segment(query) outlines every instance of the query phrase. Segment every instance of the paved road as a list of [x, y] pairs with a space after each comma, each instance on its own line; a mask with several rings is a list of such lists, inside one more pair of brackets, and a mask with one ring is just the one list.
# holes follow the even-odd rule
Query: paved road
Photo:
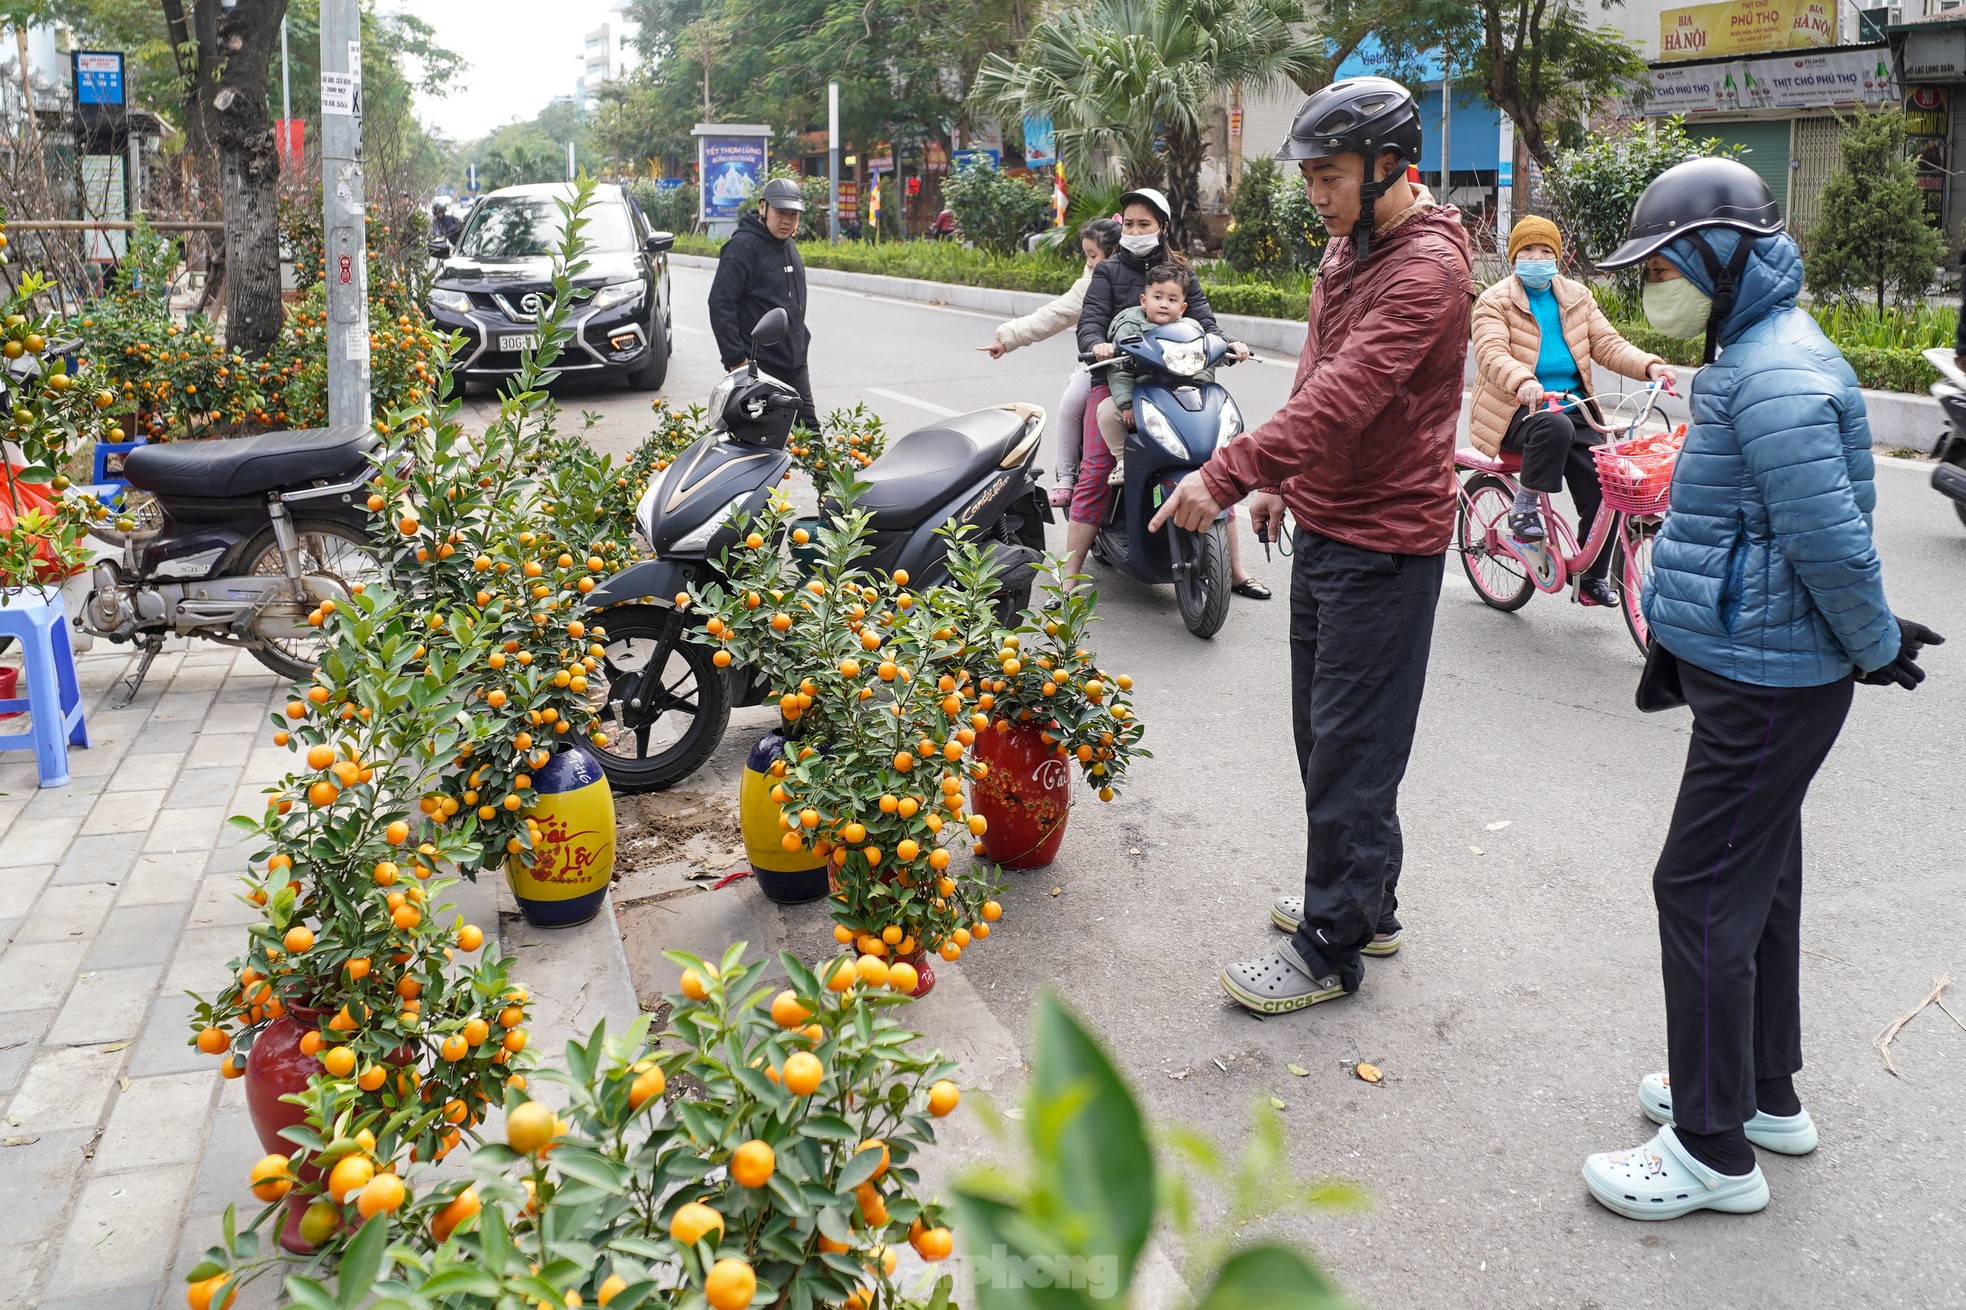
[[[1361, 1303], [1377, 1306], [1958, 1306], [1966, 1303], [1966, 1032], [1930, 1009], [1896, 1040], [1899, 1080], [1884, 1072], [1871, 1039], [1948, 969], [1966, 985], [1966, 849], [1958, 821], [1966, 681], [1966, 531], [1911, 465], [1880, 469], [1879, 541], [1893, 604], [1956, 637], [1928, 660], [1934, 676], [1917, 695], [1860, 688], [1856, 711], [1813, 792], [1803, 978], [1809, 1064], [1798, 1083], [1823, 1132], [1823, 1147], [1807, 1160], [1766, 1159], [1774, 1205], [1755, 1219], [1704, 1216], [1655, 1227], [1617, 1219], [1588, 1200], [1576, 1173], [1583, 1155], [1648, 1136], [1632, 1097], [1639, 1075], [1664, 1063], [1663, 1021], [1649, 880], [1685, 748], [1686, 715], [1639, 716], [1630, 705], [1639, 663], [1617, 616], [1541, 598], [1514, 616], [1484, 609], [1450, 560], [1416, 754], [1405, 790], [1407, 948], [1372, 966], [1360, 995], [1298, 1015], [1259, 1021], [1226, 1003], [1215, 981], [1221, 963], [1269, 949], [1268, 899], [1301, 878], [1301, 803], [1289, 733], [1284, 604], [1238, 602], [1218, 639], [1200, 643], [1182, 630], [1170, 594], [1104, 575], [1099, 649], [1110, 668], [1133, 672], [1154, 758], [1116, 805], [1081, 807], [1054, 869], [1011, 877], [1006, 929], [959, 966], [998, 1020], [1021, 1036], [1036, 989], [1055, 986], [1103, 1030], [1159, 1116], [1237, 1139], [1255, 1100], [1283, 1099], [1295, 1170], [1356, 1180], [1374, 1199], [1369, 1211], [1284, 1219], [1275, 1229], [1311, 1245]], [[1056, 340], [993, 363], [972, 348], [989, 338], [985, 316], [814, 289], [815, 373], [821, 409], [860, 401], [904, 429], [948, 410], [1018, 399], [1050, 404], [1068, 368], [1069, 346]], [[679, 345], [667, 394], [679, 404], [702, 398], [717, 375], [703, 308], [708, 273], [677, 270]], [[563, 404], [601, 413], [596, 442], [623, 450], [645, 431], [645, 399], [617, 390], [568, 388]], [[1286, 367], [1242, 367], [1225, 378], [1253, 421], [1283, 400]], [[1282, 592], [1288, 566], [1255, 552], [1254, 572]], [[1387, 1071], [1377, 1089], [1346, 1075], [1359, 1058]], [[815, 954], [828, 942], [818, 916], [794, 929]]]

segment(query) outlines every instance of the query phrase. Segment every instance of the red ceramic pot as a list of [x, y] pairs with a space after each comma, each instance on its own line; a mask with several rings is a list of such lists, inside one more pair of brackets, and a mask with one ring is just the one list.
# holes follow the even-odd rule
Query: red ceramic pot
[[1061, 745], [1045, 744], [1041, 727], [1033, 723], [1012, 722], [1000, 730], [987, 730], [978, 736], [974, 753], [989, 766], [986, 776], [972, 783], [972, 811], [985, 817], [987, 826], [981, 840], [986, 858], [1010, 869], [1031, 869], [1046, 866], [1055, 859], [1064, 835], [1070, 807], [1071, 765]]
[[[301, 1107], [280, 1098], [305, 1091], [310, 1077], [322, 1070], [319, 1057], [301, 1052], [300, 1043], [305, 1034], [319, 1030], [320, 1011], [300, 1005], [289, 1005], [286, 1014], [271, 1023], [258, 1037], [248, 1054], [245, 1075], [246, 1091], [251, 1121], [265, 1151], [289, 1156], [296, 1148], [294, 1143], [280, 1136], [281, 1130], [301, 1124], [306, 1116]], [[301, 1216], [314, 1197], [313, 1185], [321, 1177], [321, 1170], [308, 1164], [296, 1172], [302, 1186], [295, 1186], [287, 1196], [287, 1212], [280, 1236], [281, 1246], [294, 1253], [311, 1254], [316, 1248], [301, 1239], [299, 1229]]]
[[919, 999], [927, 995], [933, 988], [936, 981], [935, 974], [926, 949], [919, 946], [914, 952], [903, 959], [917, 970], [918, 982], [915, 988], [909, 993], [912, 998]]

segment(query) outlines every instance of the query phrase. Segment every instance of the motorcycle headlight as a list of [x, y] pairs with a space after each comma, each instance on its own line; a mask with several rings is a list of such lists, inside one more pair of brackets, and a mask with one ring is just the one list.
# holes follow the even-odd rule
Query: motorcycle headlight
[[1153, 405], [1135, 402], [1135, 418], [1140, 429], [1170, 454], [1181, 459], [1189, 459], [1189, 452], [1184, 442], [1174, 430], [1166, 418]]
[[684, 552], [706, 550], [714, 536], [737, 514], [752, 492], [746, 491], [738, 495], [719, 511], [713, 514], [702, 524], [675, 542], [672, 549], [677, 552]]
[[712, 429], [721, 429], [727, 427], [724, 416], [726, 406], [737, 384], [738, 375], [734, 373], [725, 376], [713, 389], [710, 395], [707, 410]]
[[443, 289], [433, 289], [429, 294], [429, 302], [433, 308], [456, 314], [467, 314], [472, 307], [469, 295], [459, 291]]
[[1191, 377], [1203, 371], [1207, 364], [1207, 339], [1203, 338], [1190, 342], [1160, 342], [1163, 365], [1171, 373]]
[[1243, 431], [1243, 420], [1238, 408], [1233, 400], [1225, 397], [1220, 413], [1217, 440], [1218, 447], [1230, 442]]
[[638, 279], [606, 285], [599, 289], [590, 301], [591, 308], [597, 311], [639, 302], [645, 289]]

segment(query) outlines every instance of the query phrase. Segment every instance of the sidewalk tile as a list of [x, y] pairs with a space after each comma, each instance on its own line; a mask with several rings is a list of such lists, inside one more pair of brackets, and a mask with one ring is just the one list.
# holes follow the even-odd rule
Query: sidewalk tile
[[245, 765], [254, 745], [254, 734], [248, 732], [211, 730], [201, 734], [190, 748], [184, 762], [186, 769], [199, 769], [225, 767], [237, 769]]
[[218, 805], [205, 807], [166, 808], [160, 814], [146, 841], [146, 851], [185, 854], [207, 852], [214, 848], [222, 825], [229, 814], [229, 807]]
[[44, 1050], [31, 1064], [7, 1108], [7, 1118], [19, 1121], [11, 1127], [20, 1132], [46, 1134], [81, 1128], [93, 1132], [99, 1123], [125, 1058], [125, 1051], [108, 1052], [96, 1047], [63, 1047]]
[[0, 1097], [9, 1094], [17, 1087], [27, 1066], [36, 1052], [39, 1041], [58, 1011], [51, 1008], [0, 1014]]
[[185, 763], [184, 755], [159, 754], [155, 755], [128, 756], [114, 774], [113, 791], [124, 792], [166, 789], [173, 785]]
[[39, 790], [27, 800], [20, 821], [25, 826], [43, 819], [59, 817], [86, 816], [98, 801], [105, 783], [103, 777], [78, 777], [71, 775], [71, 782], [66, 786]]
[[[158, 1310], [179, 1310], [185, 1303], [185, 1278], [210, 1248], [221, 1242], [223, 1211], [221, 1207], [210, 1213], [194, 1213], [185, 1221], [177, 1254], [160, 1294]], [[270, 1310], [291, 1305], [282, 1292], [287, 1272], [298, 1272], [302, 1266], [295, 1262], [275, 1266], [241, 1289], [229, 1310]], [[262, 1204], [249, 1198], [238, 1209], [235, 1216], [236, 1228], [243, 1230]], [[58, 1310], [52, 1304], [43, 1310]]]
[[179, 674], [151, 717], [151, 725], [179, 724], [201, 725], [206, 717], [213, 702], [216, 688], [180, 690], [180, 686], [186, 674]]
[[81, 974], [45, 1040], [48, 1046], [72, 1046], [115, 1043], [133, 1038], [143, 1020], [162, 973], [161, 965], [111, 969]]
[[187, 907], [181, 904], [135, 905], [111, 910], [84, 961], [84, 967], [90, 969], [114, 969], [142, 965], [165, 965], [171, 958], [184, 922]]
[[44, 864], [61, 860], [81, 827], [81, 816], [68, 816], [12, 825], [5, 842], [0, 844], [0, 868], [8, 868]]
[[[47, 1300], [40, 1303], [40, 1310], [150, 1310], [155, 1305], [161, 1305], [163, 1310], [173, 1310], [185, 1300], [182, 1295], [159, 1302], [152, 1299], [157, 1294], [154, 1288], [121, 1288], [113, 1290]], [[240, 1306], [236, 1301], [230, 1310], [240, 1310]], [[62, 1289], [49, 1288], [51, 1295], [57, 1293]]]
[[217, 699], [203, 719], [201, 739], [214, 735], [263, 735], [272, 731], [268, 724], [268, 708], [260, 696], [245, 696], [239, 691], [229, 687]]
[[193, 927], [183, 932], [162, 989], [168, 995], [190, 990], [205, 994], [224, 987], [231, 978], [228, 961], [245, 952], [247, 935], [235, 926]]
[[192, 928], [221, 926], [242, 929], [262, 918], [264, 911], [241, 899], [244, 890], [240, 879], [233, 873], [209, 875], [199, 882], [188, 922]]
[[86, 940], [12, 945], [0, 954], [0, 1012], [24, 1011], [59, 1006], [66, 996], [88, 948]]
[[123, 905], [178, 903], [193, 900], [198, 893], [201, 880], [200, 867], [203, 862], [197, 853], [186, 855], [153, 851], [140, 856], [120, 888], [116, 903]]
[[131, 1078], [200, 1071], [216, 1076], [219, 1058], [205, 1054], [190, 1044], [194, 1000], [180, 993], [166, 991], [153, 1002], [132, 1050], [128, 1073]]
[[196, 768], [186, 767], [172, 784], [166, 802], [166, 811], [179, 806], [198, 807], [224, 804], [236, 789], [240, 776], [242, 761], [227, 766]]
[[69, 757], [70, 774], [73, 780], [106, 777], [114, 772], [123, 759], [119, 741], [100, 734], [93, 718], [88, 721], [92, 744], [90, 749], [71, 749]]
[[187, 1165], [95, 1178], [85, 1185], [70, 1220], [65, 1241], [51, 1277], [51, 1285], [71, 1294], [118, 1288], [136, 1289], [130, 1295], [141, 1304], [154, 1299], [159, 1270], [167, 1266], [177, 1244], [184, 1198], [192, 1181], [193, 1169]]
[[198, 724], [196, 720], [159, 721], [153, 716], [152, 722], [143, 729], [131, 743], [128, 749], [130, 755], [166, 754], [187, 752], [194, 744], [198, 736]]
[[[41, 1133], [35, 1142], [5, 1149], [7, 1189], [8, 1241], [43, 1242], [60, 1237], [60, 1221], [86, 1164], [83, 1153], [94, 1133], [93, 1124], [86, 1129]], [[13, 1128], [8, 1132], [30, 1135]]]
[[163, 788], [152, 790], [112, 790], [100, 799], [82, 829], [83, 835], [146, 833], [156, 819], [166, 793]]
[[99, 927], [115, 900], [116, 889], [104, 884], [70, 886], [48, 886], [24, 916], [22, 925], [15, 939], [17, 943], [55, 942], [89, 938]]
[[120, 885], [130, 874], [142, 845], [143, 833], [91, 835], [75, 838], [54, 874], [53, 881], [58, 885], [73, 885], [83, 883], [106, 882]]
[[11, 795], [0, 792], [0, 838], [3, 838], [11, 826], [15, 823], [26, 808], [29, 797], [23, 795]]
[[33, 904], [55, 871], [51, 863], [0, 870], [0, 917], [15, 919], [22, 917]]
[[243, 781], [264, 784], [277, 782], [288, 774], [300, 770], [302, 761], [296, 753], [286, 748], [268, 745], [252, 748], [246, 759]]
[[213, 1117], [198, 1172], [196, 1188], [190, 1204], [193, 1212], [221, 1212], [226, 1205], [237, 1204], [244, 1210], [258, 1206], [249, 1190], [250, 1169], [267, 1152], [256, 1134], [248, 1111], [220, 1109]]
[[204, 1072], [131, 1079], [127, 1088], [119, 1092], [93, 1160], [98, 1174], [137, 1168], [148, 1169], [158, 1164], [195, 1164], [206, 1144], [218, 1075], [209, 1070]]

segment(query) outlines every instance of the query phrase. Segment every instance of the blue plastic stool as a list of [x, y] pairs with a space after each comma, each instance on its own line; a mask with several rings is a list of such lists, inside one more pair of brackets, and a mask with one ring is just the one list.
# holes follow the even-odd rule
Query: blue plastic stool
[[34, 750], [41, 788], [64, 786], [71, 782], [66, 749], [71, 744], [87, 749], [89, 742], [62, 597], [58, 590], [25, 589], [12, 592], [0, 606], [0, 635], [15, 638], [25, 657], [26, 697], [0, 700], [0, 712], [30, 711], [31, 725], [28, 730], [0, 734], [0, 752]]

